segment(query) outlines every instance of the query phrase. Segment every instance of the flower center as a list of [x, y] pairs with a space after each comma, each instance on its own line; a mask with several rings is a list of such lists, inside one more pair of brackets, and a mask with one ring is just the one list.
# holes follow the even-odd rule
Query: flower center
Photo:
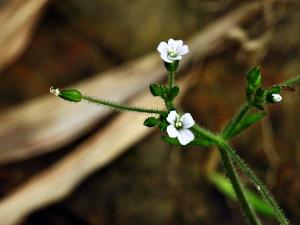
[[178, 52], [176, 50], [172, 49], [168, 51], [168, 55], [173, 58], [177, 57], [178, 56]]
[[183, 123], [178, 117], [175, 122], [175, 127], [178, 131], [179, 130], [183, 127]]

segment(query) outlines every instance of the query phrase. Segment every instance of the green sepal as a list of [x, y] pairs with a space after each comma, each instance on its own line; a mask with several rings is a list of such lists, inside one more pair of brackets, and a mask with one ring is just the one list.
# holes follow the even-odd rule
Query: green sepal
[[259, 112], [261, 113], [256, 113], [248, 115], [243, 119], [240, 123], [228, 136], [229, 139], [235, 136], [242, 131], [263, 118], [266, 114], [265, 112]]
[[82, 95], [78, 90], [72, 89], [67, 89], [63, 90], [60, 90], [58, 96], [68, 101], [75, 102], [80, 102], [82, 99]]
[[176, 86], [172, 87], [169, 91], [169, 95], [168, 96], [170, 101], [171, 101], [179, 94], [179, 90], [180, 90], [178, 86]]
[[178, 67], [179, 63], [179, 60], [177, 60], [171, 63], [165, 62], [164, 61], [165, 68], [166, 66], [167, 71], [172, 73], [176, 71]]
[[[186, 145], [187, 146], [196, 146], [209, 147], [213, 145], [213, 143], [207, 140], [203, 139], [195, 138], [193, 141]], [[167, 143], [170, 144], [180, 146], [182, 146], [177, 138], [172, 138], [168, 136], [161, 136], [162, 140]]]
[[[211, 182], [215, 185], [215, 187], [227, 197], [232, 200], [238, 201], [237, 200], [236, 195], [234, 190], [229, 179], [222, 175], [218, 173], [213, 173], [208, 176], [208, 177]], [[260, 213], [270, 217], [275, 217], [273, 213], [273, 209], [269, 207], [267, 203], [266, 203], [258, 196], [252, 191], [248, 189], [245, 188], [245, 194], [247, 198], [255, 210]]]
[[143, 124], [148, 127], [154, 127], [159, 124], [160, 121], [156, 118], [154, 117], [148, 117], [144, 122]]
[[162, 96], [162, 90], [160, 86], [156, 84], [152, 83], [151, 83], [149, 87], [150, 88], [150, 92], [151, 92], [153, 96]]

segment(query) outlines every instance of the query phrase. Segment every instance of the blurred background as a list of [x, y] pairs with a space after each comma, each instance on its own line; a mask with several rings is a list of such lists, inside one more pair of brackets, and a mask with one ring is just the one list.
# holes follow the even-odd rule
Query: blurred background
[[[147, 94], [149, 82], [165, 82], [166, 75], [159, 54], [155, 52], [160, 41], [166, 41], [170, 38], [180, 39], [189, 44], [191, 53], [181, 62], [177, 80], [183, 85], [179, 103], [184, 110], [190, 112], [200, 124], [214, 131], [219, 131], [244, 101], [245, 74], [250, 67], [259, 65], [263, 71], [264, 84], [268, 86], [300, 73], [300, 0], [278, 0], [250, 1], [242, 0], [165, 0], [161, 1], [141, 0], [0, 0], [0, 105], [1, 109], [0, 138], [0, 220], [2, 225], [64, 225], [181, 224], [246, 224], [237, 203], [228, 198], [209, 180], [209, 174], [215, 172], [224, 173], [217, 149], [180, 148], [168, 145], [161, 141], [161, 132], [143, 127], [142, 122], [148, 116], [129, 113], [119, 113], [87, 104], [70, 104], [48, 94], [50, 86], [61, 87], [78, 87], [87, 94], [133, 104], [159, 107]], [[268, 116], [232, 141], [241, 156], [267, 185], [286, 213], [293, 225], [300, 221], [300, 126], [298, 112], [300, 101], [298, 90], [284, 93], [283, 104], [268, 106]], [[262, 219], [268, 224], [277, 224], [272, 217], [261, 214]]]

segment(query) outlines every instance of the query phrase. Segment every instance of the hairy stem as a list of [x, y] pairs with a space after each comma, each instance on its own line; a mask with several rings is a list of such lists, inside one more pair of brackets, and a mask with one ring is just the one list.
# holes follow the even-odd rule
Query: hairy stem
[[93, 97], [83, 95], [82, 98], [83, 99], [89, 102], [98, 104], [106, 106], [117, 110], [124, 111], [131, 111], [143, 113], [156, 114], [160, 114], [165, 113], [165, 111], [153, 109], [149, 109], [140, 107], [129, 106], [104, 100]]
[[289, 225], [289, 221], [288, 220], [285, 216], [283, 212], [277, 203], [274, 199], [270, 194], [267, 189], [264, 185], [262, 181], [260, 181], [260, 180], [250, 168], [235, 152], [228, 144], [224, 142], [225, 143], [219, 143], [221, 148], [222, 148], [229, 154], [231, 159], [233, 159], [233, 160], [241, 170], [253, 183], [256, 187], [258, 191], [262, 196], [263, 198], [269, 205], [272, 209], [274, 215], [280, 223], [280, 224], [285, 225]]
[[[253, 183], [256, 187], [258, 191], [262, 196], [263, 198], [269, 205], [273, 209], [274, 215], [277, 219], [282, 225], [289, 225], [289, 223], [283, 212], [277, 203], [274, 199], [270, 194], [267, 189], [259, 178], [257, 178], [255, 174], [245, 162], [234, 151], [223, 137], [224, 136], [213, 134], [213, 133], [198, 125], [194, 125], [192, 128], [193, 132], [198, 136], [201, 136], [209, 139], [213, 142], [220, 148], [220, 152], [223, 158], [225, 156], [224, 166], [229, 165], [226, 159], [232, 159], [241, 170]], [[245, 197], [245, 203], [247, 203], [250, 210], [251, 208], [250, 204]], [[241, 202], [241, 196], [238, 196], [238, 193], [236, 192], [238, 200]], [[247, 213], [245, 207], [241, 204], [241, 205], [246, 214]], [[233, 187], [236, 188], [234, 182], [231, 180]], [[243, 186], [239, 185], [243, 191], [244, 191]], [[251, 216], [256, 219], [255, 215]], [[221, 152], [221, 149], [225, 151]], [[247, 218], [250, 220], [250, 217]], [[232, 163], [231, 164], [233, 167]], [[247, 211], [250, 212], [252, 211]]]
[[250, 224], [255, 225], [259, 225], [261, 224], [257, 217], [255, 212], [248, 200], [245, 194], [245, 192], [242, 184], [237, 174], [229, 156], [225, 149], [221, 147], [219, 147], [220, 153], [222, 157], [223, 163], [226, 170], [229, 178], [234, 189], [238, 200], [239, 200], [241, 208], [242, 208]]
[[[261, 181], [257, 178], [255, 174], [250, 168], [235, 152], [228, 144], [224, 142], [220, 147], [220, 151], [222, 148], [225, 152], [221, 154], [223, 154], [232, 159], [237, 165], [249, 178], [254, 184], [259, 192], [267, 203], [269, 204], [273, 211], [275, 216], [280, 223], [286, 225], [290, 224], [289, 223], [283, 212], [280, 208], [276, 201], [274, 199], [270, 194], [267, 189]], [[225, 140], [231, 133], [239, 124], [244, 118], [247, 114], [251, 107], [251, 104], [247, 103], [245, 103], [236, 114], [232, 120], [225, 128], [223, 131], [222, 136], [223, 136]]]
[[218, 136], [203, 128], [198, 125], [193, 126], [193, 131], [215, 142], [219, 148], [222, 158], [224, 166], [227, 172], [232, 185], [238, 199], [241, 207], [245, 213], [245, 214], [251, 225], [259, 225], [261, 224], [256, 215], [250, 203], [246, 197], [244, 188], [237, 174], [229, 156], [229, 155], [222, 145], [225, 141], [221, 136]]

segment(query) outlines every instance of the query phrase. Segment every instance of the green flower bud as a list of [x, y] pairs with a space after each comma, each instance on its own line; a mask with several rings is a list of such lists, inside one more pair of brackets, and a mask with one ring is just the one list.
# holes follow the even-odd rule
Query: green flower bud
[[68, 89], [64, 90], [54, 89], [52, 86], [50, 89], [50, 93], [51, 93], [59, 97], [68, 101], [75, 102], [80, 102], [82, 99], [82, 95], [78, 90], [72, 89]]

